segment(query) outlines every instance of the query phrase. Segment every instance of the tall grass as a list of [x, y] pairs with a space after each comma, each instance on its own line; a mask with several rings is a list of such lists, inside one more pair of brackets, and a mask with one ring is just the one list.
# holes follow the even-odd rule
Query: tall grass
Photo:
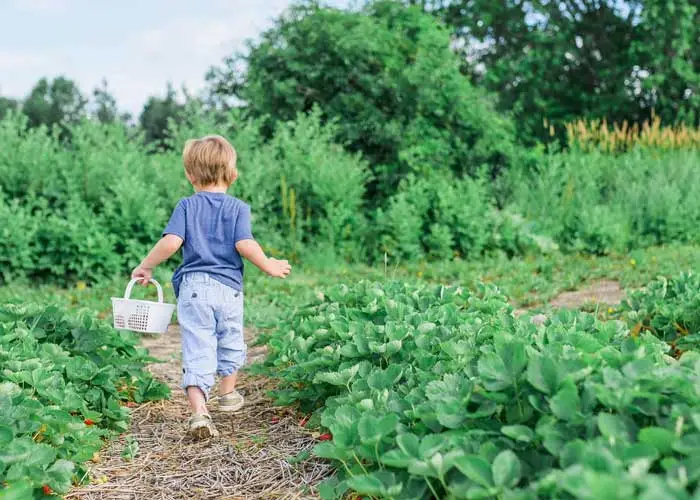
[[609, 125], [607, 120], [579, 120], [566, 125], [568, 145], [572, 148], [588, 152], [597, 150], [607, 153], [619, 153], [629, 151], [636, 148], [659, 151], [686, 150], [700, 150], [700, 129], [681, 124], [674, 126], [663, 126], [658, 115], [640, 125], [636, 123], [631, 124], [626, 121]]

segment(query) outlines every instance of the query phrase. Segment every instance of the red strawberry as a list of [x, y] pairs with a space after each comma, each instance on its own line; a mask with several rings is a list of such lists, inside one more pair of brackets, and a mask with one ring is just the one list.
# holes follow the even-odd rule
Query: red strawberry
[[273, 416], [271, 419], [271, 423], [274, 424], [275, 424], [279, 423], [280, 419], [278, 416]]
[[43, 485], [42, 489], [44, 494], [47, 495], [52, 495], [53, 493], [52, 489], [47, 485]]
[[326, 433], [322, 434], [317, 438], [321, 441], [328, 441], [332, 439], [332, 435], [329, 433]]
[[93, 420], [89, 419], [85, 419], [84, 422], [87, 426], [91, 426], [94, 425], [95, 422]]

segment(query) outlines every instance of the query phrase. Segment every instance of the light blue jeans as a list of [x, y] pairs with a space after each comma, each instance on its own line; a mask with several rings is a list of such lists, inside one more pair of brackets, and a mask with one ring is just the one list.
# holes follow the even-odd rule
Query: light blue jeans
[[210, 390], [215, 383], [215, 374], [226, 376], [233, 374], [245, 365], [246, 357], [246, 348], [243, 332], [243, 293], [218, 282], [205, 273], [189, 273], [184, 276], [180, 289], [177, 307], [182, 343], [183, 389], [192, 386], [199, 387], [208, 400]]

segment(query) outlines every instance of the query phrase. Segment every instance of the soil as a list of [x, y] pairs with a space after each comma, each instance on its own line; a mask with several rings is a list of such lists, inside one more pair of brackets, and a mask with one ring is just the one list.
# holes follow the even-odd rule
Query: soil
[[615, 305], [619, 304], [624, 298], [624, 293], [617, 281], [603, 280], [595, 282], [588, 286], [577, 291], [563, 292], [550, 302], [551, 307], [564, 308], [579, 308], [586, 305], [596, 304]]

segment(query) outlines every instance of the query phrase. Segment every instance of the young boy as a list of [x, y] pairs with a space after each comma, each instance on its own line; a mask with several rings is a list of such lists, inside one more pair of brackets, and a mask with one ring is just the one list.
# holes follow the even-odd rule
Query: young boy
[[235, 389], [237, 372], [245, 364], [246, 354], [243, 331], [243, 257], [272, 277], [285, 278], [292, 270], [287, 261], [268, 258], [252, 236], [249, 205], [225, 193], [237, 178], [236, 152], [229, 142], [219, 136], [209, 136], [186, 142], [183, 153], [185, 175], [197, 193], [179, 201], [160, 240], [132, 274], [132, 278], [140, 279], [145, 286], [151, 278], [153, 269], [176, 253], [184, 243], [184, 262], [173, 275], [173, 285], [178, 302], [178, 317], [181, 333], [183, 370], [183, 385], [193, 414], [189, 421], [189, 433], [198, 440], [218, 435], [206, 406], [216, 373], [221, 376], [219, 392], [219, 410], [236, 411], [243, 407], [244, 399]]

